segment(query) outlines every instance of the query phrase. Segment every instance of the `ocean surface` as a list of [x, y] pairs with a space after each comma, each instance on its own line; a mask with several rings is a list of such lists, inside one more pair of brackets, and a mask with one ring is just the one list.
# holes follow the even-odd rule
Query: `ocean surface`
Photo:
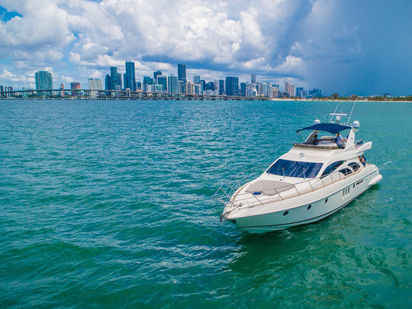
[[[367, 162], [377, 164], [384, 180], [337, 213], [321, 222], [263, 235], [246, 234], [230, 223], [218, 221], [224, 207], [212, 198], [219, 185], [232, 176], [249, 178], [259, 174], [299, 139], [294, 131], [312, 123], [317, 118], [322, 120], [335, 109], [336, 103], [322, 102], [194, 101], [0, 101], [0, 308], [38, 307], [195, 308], [328, 308], [333, 307], [412, 308], [412, 140], [412, 103], [357, 103], [352, 118], [361, 124], [357, 137], [375, 143], [367, 155]], [[349, 112], [353, 104], [343, 102], [340, 109]]]

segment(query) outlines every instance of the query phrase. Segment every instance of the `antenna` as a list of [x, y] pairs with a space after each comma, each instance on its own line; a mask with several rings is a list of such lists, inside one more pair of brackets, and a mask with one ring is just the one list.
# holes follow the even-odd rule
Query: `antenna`
[[356, 100], [353, 104], [352, 108], [347, 121], [347, 125], [351, 124], [350, 123], [351, 117], [355, 107], [356, 103]]
[[338, 108], [341, 103], [339, 102], [338, 102], [333, 113], [331, 115], [329, 122], [331, 122], [333, 118], [333, 114], [335, 114], [336, 113]]

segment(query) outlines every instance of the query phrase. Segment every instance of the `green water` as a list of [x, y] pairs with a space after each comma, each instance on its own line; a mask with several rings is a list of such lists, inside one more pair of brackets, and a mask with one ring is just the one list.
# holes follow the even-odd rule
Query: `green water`
[[[318, 223], [258, 236], [244, 233], [231, 224], [218, 222], [223, 207], [211, 198], [219, 184], [230, 176], [252, 176], [263, 171], [274, 159], [289, 149], [292, 142], [297, 140], [296, 130], [333, 111], [335, 104], [325, 102], [150, 101], [0, 101], [0, 308], [43, 307], [227, 308], [270, 308], [285, 307], [308, 308], [353, 307], [412, 308], [411, 237], [412, 166], [411, 161], [412, 104], [386, 103], [357, 103], [353, 119], [361, 122], [358, 138], [375, 143], [367, 155], [368, 162], [377, 164], [383, 176], [383, 181], [336, 214]], [[350, 110], [351, 104], [343, 103], [343, 110]]]

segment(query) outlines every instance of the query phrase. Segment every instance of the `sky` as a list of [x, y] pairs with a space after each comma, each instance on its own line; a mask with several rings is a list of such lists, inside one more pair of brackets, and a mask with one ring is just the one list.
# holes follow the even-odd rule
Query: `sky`
[[177, 63], [186, 63], [188, 80], [195, 74], [208, 81], [239, 75], [241, 81], [250, 81], [250, 73], [256, 73], [258, 81], [269, 81], [280, 84], [282, 89], [286, 80], [306, 89], [321, 88], [324, 95], [330, 95], [335, 92], [341, 95], [375, 95], [387, 93], [394, 95], [412, 95], [412, 0], [258, 0], [254, 1], [238, 0], [167, 0], [148, 1], [144, 0], [0, 0], [0, 85], [12, 86], [16, 89], [34, 88], [34, 73], [39, 70], [46, 70], [53, 73], [53, 85], [58, 89], [63, 82], [67, 89], [72, 81], [80, 82], [83, 89], [88, 89], [87, 81], [89, 77], [104, 79], [111, 66], [117, 66], [120, 73], [125, 71], [124, 62], [130, 60], [136, 62], [136, 78], [141, 81], [143, 76], [153, 76], [153, 72], [159, 70], [168, 75], [177, 75]]

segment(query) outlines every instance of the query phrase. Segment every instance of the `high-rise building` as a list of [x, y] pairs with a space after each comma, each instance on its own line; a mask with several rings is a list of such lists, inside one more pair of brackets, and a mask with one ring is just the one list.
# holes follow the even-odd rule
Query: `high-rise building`
[[269, 83], [267, 82], [263, 82], [262, 85], [262, 95], [266, 97], [270, 97], [271, 87]]
[[215, 90], [215, 86], [214, 82], [209, 82], [205, 84], [205, 88], [206, 92], [208, 90], [213, 91]]
[[295, 85], [293, 83], [285, 82], [285, 90], [284, 88], [285, 93], [287, 93], [289, 97], [294, 97], [295, 95]]
[[226, 94], [229, 96], [238, 96], [239, 94], [239, 78], [237, 77], [226, 77], [226, 85], [225, 83]]
[[296, 96], [302, 98], [304, 97], [304, 88], [302, 87], [297, 87], [296, 90]]
[[13, 89], [13, 87], [11, 86], [6, 86], [4, 87], [4, 91], [3, 95], [6, 97], [10, 97], [14, 96]]
[[167, 76], [160, 75], [158, 76], [157, 77], [157, 84], [162, 85], [162, 91], [167, 93], [168, 89], [167, 81], [168, 83]]
[[183, 81], [186, 82], [186, 65], [184, 64], [178, 64], [178, 79], [179, 81]]
[[143, 85], [150, 85], [154, 84], [154, 82], [152, 78], [147, 76], [144, 76], [143, 79]]
[[154, 81], [157, 81], [157, 77], [160, 75], [162, 75], [162, 72], [161, 71], [157, 71], [153, 73], [154, 79]]
[[71, 84], [71, 88], [72, 96], [80, 95], [80, 91], [81, 87], [80, 83], [76, 82], [72, 82]]
[[256, 84], [256, 74], [251, 74], [251, 84]]
[[178, 77], [173, 75], [169, 75], [171, 76], [168, 76], [168, 92], [174, 94], [180, 93], [179, 92], [179, 88]]
[[218, 81], [219, 87], [218, 86], [219, 90], [219, 95], [221, 95], [225, 94], [225, 82], [224, 80], [220, 80]]
[[309, 90], [309, 97], [318, 98], [322, 97], [321, 90], [322, 89], [313, 88], [313, 90]]
[[122, 75], [117, 72], [117, 67], [112, 67], [110, 68], [111, 74], [111, 80], [112, 84], [110, 90], [120, 90], [121, 88], [122, 83], [121, 76]]
[[0, 96], [3, 96], [4, 94], [4, 86], [2, 85], [0, 85]]
[[196, 84], [200, 84], [200, 76], [199, 75], [195, 75], [193, 78], [193, 83]]
[[195, 85], [194, 83], [189, 81], [189, 82], [186, 83], [186, 89], [185, 93], [188, 95], [193, 95], [195, 93], [195, 89], [194, 85]]
[[181, 94], [185, 94], [186, 92], [186, 81], [180, 81], [179, 79], [178, 83], [179, 87], [179, 93]]
[[135, 63], [132, 61], [127, 61], [125, 64], [125, 68], [126, 70], [124, 76], [124, 88], [126, 89], [130, 89], [131, 91], [135, 91], [136, 89], [135, 67]]
[[206, 81], [204, 80], [200, 80], [199, 84], [200, 86], [200, 93], [203, 93], [205, 91], [206, 87]]
[[46, 71], [39, 71], [35, 73], [35, 76], [36, 90], [51, 90], [53, 89], [52, 74]]
[[114, 90], [112, 89], [113, 83], [111, 77], [109, 74], [106, 74], [105, 81], [105, 89], [108, 90]]
[[102, 90], [102, 81], [99, 79], [89, 78], [88, 81], [89, 85], [90, 93], [91, 98], [96, 98], [98, 94], [98, 90]]
[[61, 82], [60, 89], [60, 96], [63, 97], [65, 96], [64, 88], [64, 84], [62, 83]]
[[244, 82], [240, 83], [240, 95], [242, 96], [246, 96], [246, 83], [242, 83]]

